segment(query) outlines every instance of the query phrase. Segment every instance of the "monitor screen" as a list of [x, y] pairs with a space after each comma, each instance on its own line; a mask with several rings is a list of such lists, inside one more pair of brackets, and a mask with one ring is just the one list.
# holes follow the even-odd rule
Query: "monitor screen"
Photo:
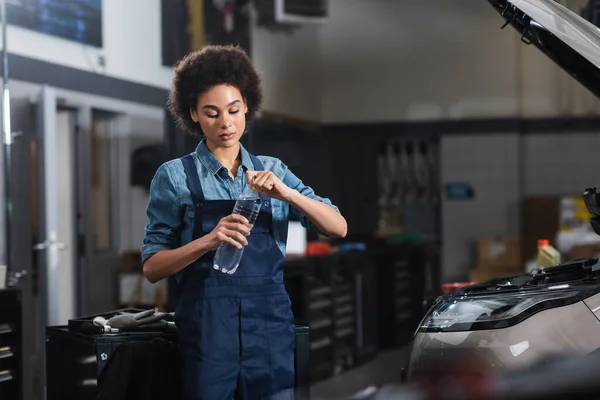
[[103, 46], [102, 25], [102, 0], [8, 0], [6, 4], [7, 20], [9, 24], [65, 39], [100, 48]]

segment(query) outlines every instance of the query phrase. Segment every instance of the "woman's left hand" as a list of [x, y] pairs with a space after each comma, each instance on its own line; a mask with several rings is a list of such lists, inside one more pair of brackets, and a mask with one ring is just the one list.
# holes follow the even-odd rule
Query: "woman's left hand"
[[288, 202], [294, 191], [287, 186], [271, 171], [247, 171], [246, 176], [248, 184], [252, 189], [269, 197], [277, 199], [286, 202]]

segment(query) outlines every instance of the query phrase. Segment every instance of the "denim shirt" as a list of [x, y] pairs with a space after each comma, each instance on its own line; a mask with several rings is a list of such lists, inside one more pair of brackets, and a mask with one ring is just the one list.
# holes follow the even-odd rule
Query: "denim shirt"
[[[186, 175], [180, 158], [163, 163], [157, 171], [151, 183], [149, 201], [146, 211], [149, 221], [145, 228], [145, 235], [141, 250], [143, 263], [159, 251], [178, 248], [192, 241], [194, 210], [192, 199], [186, 180]], [[203, 139], [192, 154], [195, 162], [203, 192], [206, 200], [236, 200], [246, 185], [245, 171], [255, 169], [248, 152], [241, 144], [241, 164], [234, 179], [207, 148]], [[293, 207], [277, 199], [272, 199], [273, 236], [281, 252], [285, 255], [288, 227], [288, 220], [290, 213], [300, 220], [303, 226], [310, 230], [319, 232], [309, 219]], [[314, 191], [289, 170], [285, 164], [277, 158], [265, 156], [258, 156], [265, 170], [270, 170], [288, 187], [296, 190], [305, 196], [327, 204], [339, 212], [338, 208], [328, 199], [317, 196]]]

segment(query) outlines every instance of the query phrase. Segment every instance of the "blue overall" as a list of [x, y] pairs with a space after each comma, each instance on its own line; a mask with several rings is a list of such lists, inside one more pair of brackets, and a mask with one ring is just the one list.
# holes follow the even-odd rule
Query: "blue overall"
[[[208, 253], [186, 269], [185, 274], [178, 286], [179, 297], [175, 314], [175, 320], [179, 333], [179, 344], [183, 362], [185, 400], [230, 400], [236, 398], [258, 400], [294, 388], [294, 321], [291, 309], [291, 303], [283, 283], [283, 270], [285, 258], [272, 235], [272, 217], [270, 199], [261, 195], [262, 203], [261, 211], [248, 239], [240, 265], [235, 274], [229, 275], [213, 269], [212, 263], [215, 251]], [[223, 217], [231, 214], [235, 204], [233, 200], [205, 200], [194, 161], [191, 156], [184, 156], [182, 160], [195, 211], [193, 231], [193, 239], [199, 238], [211, 232]], [[262, 164], [255, 156], [251, 156], [255, 170], [263, 170]]]

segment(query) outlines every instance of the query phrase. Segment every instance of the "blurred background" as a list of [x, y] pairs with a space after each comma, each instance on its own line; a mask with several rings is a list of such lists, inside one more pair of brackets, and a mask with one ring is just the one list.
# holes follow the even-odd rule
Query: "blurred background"
[[[150, 180], [161, 162], [192, 152], [198, 141], [178, 130], [164, 108], [175, 61], [206, 44], [239, 44], [247, 50], [261, 73], [265, 98], [263, 110], [244, 140], [251, 153], [280, 157], [304, 182], [338, 205], [348, 222], [349, 236], [342, 241], [329, 241], [306, 232], [295, 220], [290, 223], [286, 282], [298, 324], [310, 326], [310, 382], [318, 394], [345, 395], [366, 386], [397, 377], [414, 330], [443, 283], [479, 281], [526, 271], [537, 254], [537, 240], [546, 238], [567, 258], [598, 257], [600, 239], [587, 229], [589, 217], [580, 198], [583, 189], [599, 184], [600, 108], [597, 98], [533, 46], [524, 45], [515, 29], [500, 30], [504, 21], [486, 0], [422, 1], [348, 0], [5, 0], [7, 17], [5, 83], [9, 83], [10, 136], [1, 174], [5, 184], [2, 202], [0, 256], [9, 271], [0, 279], [0, 328], [10, 329], [12, 340], [3, 344], [12, 348], [10, 390], [2, 399], [42, 399], [46, 379], [45, 326], [65, 326], [71, 319], [126, 308], [170, 310], [168, 282], [148, 283], [141, 274], [140, 247], [143, 239]], [[593, 1], [563, 0], [558, 2], [581, 15], [585, 7], [599, 7]], [[587, 12], [593, 23], [598, 12]], [[352, 376], [341, 383], [335, 376]]]

